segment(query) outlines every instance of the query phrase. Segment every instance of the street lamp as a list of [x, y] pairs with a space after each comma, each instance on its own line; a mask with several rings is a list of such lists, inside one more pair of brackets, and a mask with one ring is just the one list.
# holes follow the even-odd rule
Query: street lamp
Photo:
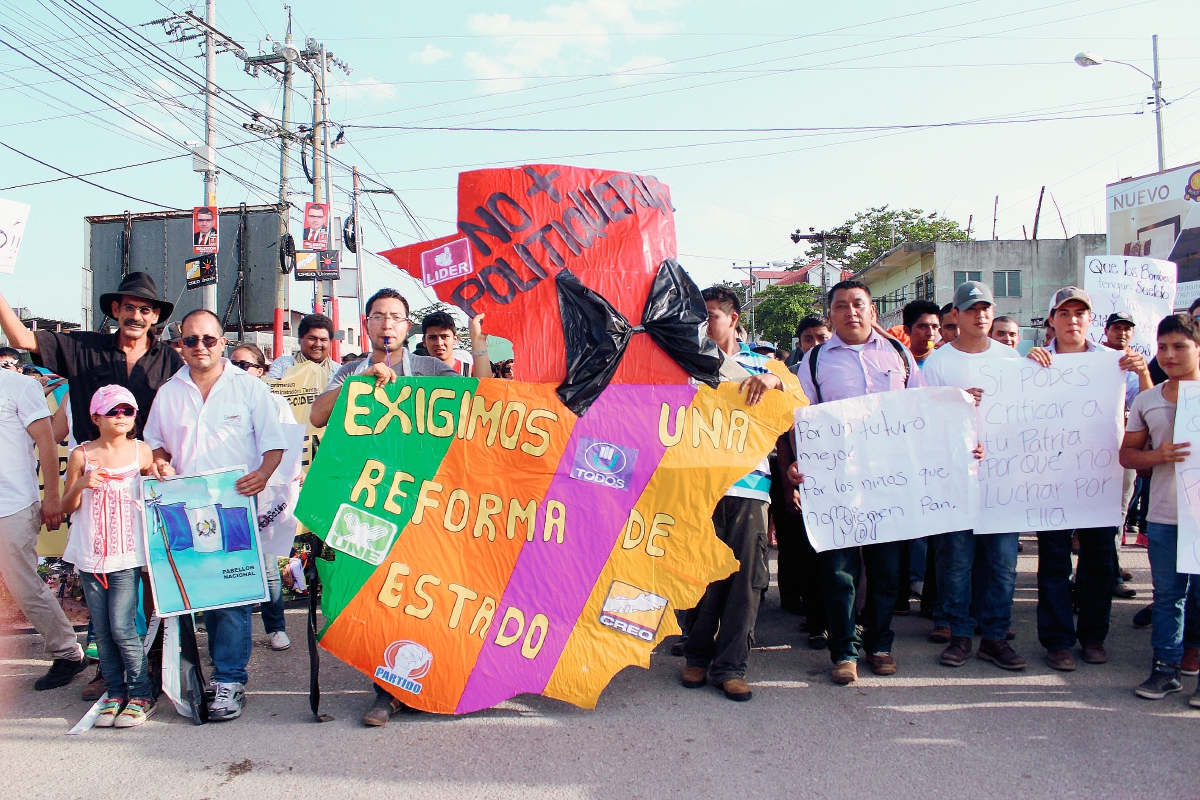
[[1073, 62], [1082, 67], [1098, 66], [1107, 62], [1121, 64], [1133, 69], [1152, 81], [1154, 109], [1156, 123], [1158, 167], [1159, 172], [1165, 170], [1161, 111], [1163, 104], [1160, 93], [1162, 84], [1159, 78], [1157, 35], [1153, 35], [1152, 40], [1153, 66], [1153, 76], [1133, 64], [1127, 62], [1111, 59], [1107, 59], [1097, 54], [1085, 51], [1076, 55]]

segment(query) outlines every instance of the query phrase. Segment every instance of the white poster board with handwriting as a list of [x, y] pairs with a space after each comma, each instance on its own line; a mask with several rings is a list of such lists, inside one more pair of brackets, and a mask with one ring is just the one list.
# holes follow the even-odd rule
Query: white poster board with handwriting
[[1130, 314], [1135, 324], [1131, 349], [1140, 353], [1148, 360], [1154, 357], [1157, 348], [1156, 333], [1158, 323], [1166, 316], [1172, 314], [1176, 300], [1176, 287], [1177, 268], [1174, 262], [1149, 258], [1114, 256], [1094, 256], [1086, 258], [1084, 288], [1090, 295], [1093, 305], [1093, 318], [1087, 337], [1099, 346], [1104, 343], [1106, 322], [1112, 313], [1123, 312]]
[[15, 269], [15, 265], [30, 209], [29, 205], [0, 198], [0, 273], [12, 274]]
[[1176, 481], [1178, 530], [1177, 541], [1177, 572], [1189, 574], [1200, 574], [1200, 381], [1180, 381], [1173, 441], [1177, 443], [1190, 442], [1189, 455], [1184, 461], [1176, 464]]
[[1086, 354], [1054, 355], [1052, 367], [1044, 368], [1029, 358], [991, 361], [980, 365], [975, 372], [977, 387], [984, 391], [979, 407], [979, 435], [987, 453], [979, 468], [980, 518], [976, 533], [1018, 532], [1114, 526], [1122, 524], [1123, 471], [1117, 459], [1122, 435], [1126, 374], [1117, 367], [1121, 352], [1101, 348]]
[[796, 411], [795, 441], [798, 466], [804, 477], [800, 492], [808, 537], [817, 551], [911, 539], [971, 527], [977, 505], [976, 463], [972, 451], [977, 440], [973, 400], [959, 388], [937, 387], [886, 392], [805, 407]]

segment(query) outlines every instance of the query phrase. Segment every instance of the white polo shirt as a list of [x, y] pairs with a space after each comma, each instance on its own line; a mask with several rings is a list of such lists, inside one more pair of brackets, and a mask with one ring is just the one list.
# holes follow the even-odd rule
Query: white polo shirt
[[190, 368], [185, 365], [158, 390], [144, 430], [144, 440], [154, 449], [165, 449], [171, 456], [172, 467], [182, 476], [242, 465], [250, 472], [261, 466], [264, 454], [273, 450], [286, 450], [288, 445], [276, 406], [266, 383], [231, 365], [227, 359], [222, 359], [225, 368], [205, 400], [190, 375]]
[[34, 443], [26, 428], [33, 422], [51, 416], [41, 384], [35, 379], [10, 370], [0, 369], [0, 463], [3, 467], [0, 471], [0, 517], [10, 516], [27, 508], [39, 500], [38, 482], [35, 474]]

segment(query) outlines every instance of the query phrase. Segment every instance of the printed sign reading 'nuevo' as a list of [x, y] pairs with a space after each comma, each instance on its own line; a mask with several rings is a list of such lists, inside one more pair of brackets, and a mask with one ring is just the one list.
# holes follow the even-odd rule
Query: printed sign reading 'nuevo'
[[804, 477], [800, 490], [807, 533], [816, 551], [910, 539], [970, 527], [977, 506], [975, 470], [975, 416], [973, 400], [959, 388], [938, 387], [875, 394], [802, 408], [796, 412], [795, 436], [798, 465]]
[[1045, 369], [1030, 359], [1000, 359], [980, 364], [973, 373], [974, 382], [984, 393], [978, 410], [980, 438], [987, 453], [979, 468], [981, 516], [976, 533], [1070, 529], [1119, 525], [1122, 519], [1123, 472], [1118, 460], [1127, 374], [1116, 366], [1123, 353], [1100, 348], [1090, 353], [1054, 356], [1053, 365]]

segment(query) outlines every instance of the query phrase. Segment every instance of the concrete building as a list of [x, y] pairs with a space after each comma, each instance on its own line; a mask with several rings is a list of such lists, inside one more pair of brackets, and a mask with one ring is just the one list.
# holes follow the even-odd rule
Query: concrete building
[[1058, 289], [1067, 285], [1083, 285], [1085, 257], [1106, 253], [1106, 237], [1102, 234], [1080, 234], [1067, 239], [1021, 240], [917, 243], [908, 242], [898, 245], [855, 275], [871, 289], [884, 328], [900, 324], [903, 305], [917, 299], [930, 299], [940, 306], [950, 302], [957, 286], [969, 280], [981, 281], [992, 287], [996, 297], [997, 315], [1011, 316], [1021, 324], [1025, 338], [1034, 338], [1034, 332], [1044, 324], [1050, 300]]

